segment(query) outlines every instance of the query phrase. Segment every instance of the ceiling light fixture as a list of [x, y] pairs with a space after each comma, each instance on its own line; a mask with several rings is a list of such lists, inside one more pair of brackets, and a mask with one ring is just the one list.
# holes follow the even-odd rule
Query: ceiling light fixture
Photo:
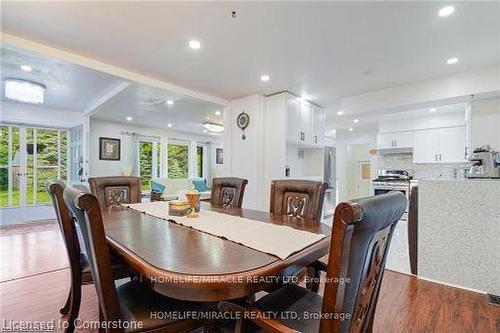
[[171, 122], [170, 124], [169, 122], [167, 125], [168, 128], [171, 128], [172, 126]]
[[353, 122], [355, 123], [359, 123], [359, 119], [354, 119]]
[[347, 129], [352, 132], [353, 130], [354, 132], [354, 128], [350, 127], [352, 128]]
[[448, 6], [441, 8], [438, 13], [439, 16], [442, 17], [446, 17], [452, 14], [455, 10], [456, 9], [452, 6]]
[[128, 121], [132, 121], [133, 118], [129, 116], [127, 116], [126, 119]]
[[173, 100], [168, 100], [167, 99], [166, 104], [171, 106], [172, 104], [173, 106], [174, 102]]
[[208, 133], [208, 130], [204, 129], [203, 131], [204, 133]]
[[197, 40], [193, 40], [189, 41], [189, 47], [192, 49], [197, 50], [201, 48], [201, 43]]
[[432, 108], [428, 110], [430, 111], [429, 112], [433, 113], [434, 112], [436, 111], [436, 108]]
[[224, 131], [224, 126], [218, 124], [207, 122], [202, 125], [209, 131], [212, 132], [220, 133]]
[[217, 110], [216, 112], [215, 110], [215, 115], [218, 116], [220, 116], [222, 114], [221, 111]]
[[21, 65], [20, 67], [23, 71], [30, 72], [32, 71], [32, 67], [28, 65]]
[[266, 82], [270, 80], [270, 76], [268, 75], [262, 75], [261, 77], [261, 81]]
[[15, 79], [5, 79], [5, 97], [9, 99], [18, 101], [26, 103], [38, 104], [42, 104], [44, 101], [45, 86], [41, 84], [33, 82], [23, 80]]
[[456, 57], [452, 57], [448, 59], [447, 60], [447, 64], [451, 65], [454, 64], [458, 63], [458, 58]]
[[338, 111], [337, 114], [337, 115], [341, 116], [339, 115], [343, 115], [343, 112], [342, 111]]

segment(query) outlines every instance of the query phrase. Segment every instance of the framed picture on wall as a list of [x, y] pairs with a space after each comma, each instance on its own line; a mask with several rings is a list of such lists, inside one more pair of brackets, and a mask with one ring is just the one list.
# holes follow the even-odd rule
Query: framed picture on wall
[[99, 159], [102, 160], [106, 160], [119, 161], [120, 159], [120, 139], [112, 138], [100, 137], [99, 140]]
[[223, 164], [223, 149], [221, 148], [216, 148], [216, 164]]

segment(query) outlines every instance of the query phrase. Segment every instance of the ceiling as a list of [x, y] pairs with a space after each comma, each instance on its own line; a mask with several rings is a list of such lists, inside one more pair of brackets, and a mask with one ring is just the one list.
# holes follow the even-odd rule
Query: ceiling
[[[2, 98], [6, 101], [12, 101], [5, 98], [5, 86], [3, 83], [5, 78], [14, 78], [26, 80], [43, 84], [46, 88], [44, 106], [69, 111], [77, 111], [82, 112], [93, 102], [108, 90], [114, 87], [123, 81], [119, 78], [100, 72], [80, 66], [46, 57], [32, 52], [1, 46], [1, 62]], [[19, 68], [23, 65], [28, 65], [32, 67], [32, 72], [26, 72]]]
[[[230, 100], [256, 93], [267, 94], [283, 90], [309, 94], [312, 100], [334, 112], [339, 108], [339, 98], [410, 82], [451, 74], [469, 69], [500, 63], [500, 2], [455, 2], [456, 12], [447, 18], [440, 18], [437, 14], [444, 2], [405, 2], [204, 2], [198, 3], [176, 2], [2, 2], [2, 31], [37, 41], [185, 87]], [[201, 49], [194, 51], [187, 46], [190, 38], [201, 41]], [[446, 65], [446, 58], [459, 57], [458, 65]], [[260, 82], [261, 74], [270, 74], [270, 82]]]
[[[140, 84], [133, 84], [107, 101], [96, 109], [92, 117], [94, 119], [133, 124], [133, 125], [160, 128], [166, 128], [169, 123], [172, 125], [172, 129], [197, 134], [203, 134], [203, 123], [208, 122], [223, 125], [223, 111], [221, 106], [219, 105], [183, 96], [160, 89]], [[173, 105], [167, 105], [167, 100], [175, 101]], [[133, 117], [129, 122], [125, 117]], [[215, 114], [216, 111], [220, 111], [220, 115]]]

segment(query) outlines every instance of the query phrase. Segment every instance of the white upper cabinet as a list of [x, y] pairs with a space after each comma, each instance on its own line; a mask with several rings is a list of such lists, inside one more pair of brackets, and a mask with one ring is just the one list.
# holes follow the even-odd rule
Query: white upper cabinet
[[291, 95], [286, 95], [287, 103], [287, 139], [288, 141], [298, 145], [311, 146], [320, 146], [324, 145], [325, 117], [324, 110], [306, 101], [304, 101]]
[[403, 132], [399, 132], [389, 133], [377, 134], [377, 149], [398, 148], [408, 148], [413, 146], [413, 136], [411, 131], [407, 131]]
[[414, 163], [458, 163], [466, 161], [466, 130], [464, 126], [460, 126], [456, 127], [440, 128], [435, 129], [421, 130], [414, 131], [414, 140], [413, 159]]
[[324, 145], [325, 130], [326, 116], [325, 112], [320, 108], [316, 106], [313, 106], [313, 138], [313, 143], [322, 146]]

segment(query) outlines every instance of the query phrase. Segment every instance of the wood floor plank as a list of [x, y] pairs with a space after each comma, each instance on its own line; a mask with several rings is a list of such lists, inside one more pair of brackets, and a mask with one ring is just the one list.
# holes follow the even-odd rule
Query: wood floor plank
[[[439, 332], [464, 333], [468, 332], [491, 333], [500, 332], [500, 307], [488, 304], [485, 295], [426, 281], [410, 276], [386, 270], [383, 282], [374, 324], [374, 332]], [[58, 311], [65, 301], [69, 286], [69, 273], [66, 256], [60, 234], [58, 230], [25, 233], [0, 237], [2, 251], [0, 255], [0, 271], [4, 282], [0, 282], [0, 320], [41, 320], [45, 321], [52, 320], [56, 322], [61, 318]], [[94, 285], [83, 286], [80, 317], [84, 320], [98, 320], [97, 300]]]

